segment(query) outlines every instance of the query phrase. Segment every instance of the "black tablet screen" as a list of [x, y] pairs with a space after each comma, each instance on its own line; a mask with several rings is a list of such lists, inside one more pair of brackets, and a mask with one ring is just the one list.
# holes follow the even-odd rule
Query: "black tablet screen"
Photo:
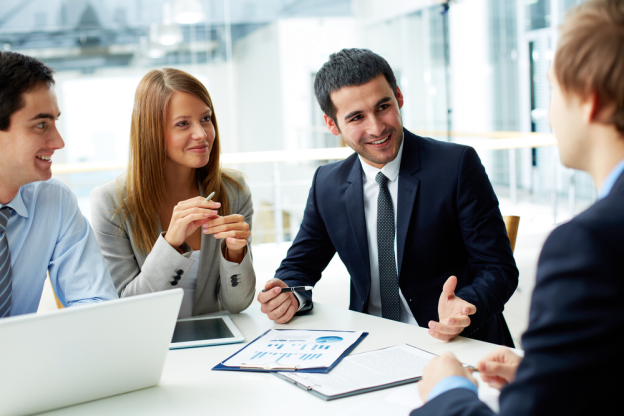
[[216, 319], [204, 319], [184, 321], [177, 322], [175, 328], [173, 336], [172, 343], [194, 341], [211, 339], [230, 338], [235, 337], [221, 317]]

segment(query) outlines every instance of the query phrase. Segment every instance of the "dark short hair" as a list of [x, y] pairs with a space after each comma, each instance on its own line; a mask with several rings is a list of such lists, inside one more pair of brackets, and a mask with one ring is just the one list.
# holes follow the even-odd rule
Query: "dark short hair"
[[323, 112], [336, 122], [336, 108], [330, 98], [331, 93], [343, 87], [362, 85], [383, 74], [394, 93], [397, 97], [397, 84], [396, 79], [390, 66], [384, 58], [367, 49], [351, 48], [353, 49], [344, 49], [336, 53], [331, 54], [328, 61], [323, 65], [316, 75], [314, 83], [314, 89], [317, 100]]
[[49, 86], [54, 85], [53, 70], [37, 59], [14, 52], [4, 52], [0, 51], [0, 131], [8, 131], [10, 124], [10, 118], [12, 114], [22, 109], [25, 104], [22, 94], [30, 90], [38, 84], [44, 82]]

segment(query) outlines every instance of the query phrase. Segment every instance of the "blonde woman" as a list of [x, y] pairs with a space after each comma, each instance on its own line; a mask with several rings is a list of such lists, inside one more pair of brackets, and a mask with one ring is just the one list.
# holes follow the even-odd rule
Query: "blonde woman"
[[[131, 124], [129, 165], [127, 173], [116, 180], [95, 189], [91, 195], [92, 225], [120, 297], [130, 296], [181, 287], [185, 290], [179, 318], [203, 314], [225, 309], [232, 313], [238, 313], [249, 306], [255, 294], [255, 277], [251, 257], [251, 226], [253, 211], [251, 194], [241, 174], [235, 172], [225, 173], [220, 166], [220, 140], [215, 112], [210, 96], [204, 85], [192, 76], [178, 69], [150, 70], [137, 87]], [[213, 192], [214, 196], [209, 202], [206, 197]]]

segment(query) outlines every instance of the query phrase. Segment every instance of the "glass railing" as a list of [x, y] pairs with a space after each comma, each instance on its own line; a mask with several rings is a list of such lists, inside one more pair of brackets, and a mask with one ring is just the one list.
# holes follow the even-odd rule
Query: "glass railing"
[[[482, 159], [502, 206], [511, 208], [525, 206], [527, 202], [540, 206], [543, 213], [550, 205], [551, 225], [576, 214], [577, 207], [588, 205], [594, 198], [595, 192], [578, 190], [577, 172], [564, 168], [559, 161], [555, 137], [551, 134], [512, 132], [489, 132], [485, 133], [433, 131], [413, 131], [419, 135], [469, 145], [475, 148]], [[313, 175], [318, 166], [328, 162], [345, 159], [354, 152], [348, 147], [230, 153], [222, 154], [221, 158], [223, 167], [240, 170], [247, 175], [254, 202], [253, 244], [272, 242], [279, 243], [292, 240], [298, 231]], [[114, 179], [125, 171], [128, 165], [115, 162], [53, 164], [53, 173], [68, 184], [77, 195], [84, 214], [89, 219], [89, 196], [92, 189]], [[539, 170], [532, 164], [522, 162], [517, 153], [536, 148], [552, 148], [552, 157], [542, 162]], [[559, 203], [563, 196], [568, 198], [567, 208]], [[526, 176], [531, 176], [531, 186], [527, 186]]]

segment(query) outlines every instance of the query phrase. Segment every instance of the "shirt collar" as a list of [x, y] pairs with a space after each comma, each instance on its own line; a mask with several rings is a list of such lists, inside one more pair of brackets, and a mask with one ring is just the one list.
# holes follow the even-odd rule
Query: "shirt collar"
[[17, 214], [25, 218], [28, 218], [28, 211], [23, 200], [21, 195], [23, 187], [19, 189], [19, 190], [15, 197], [8, 203], [4, 205], [0, 204], [0, 207], [3, 207], [7, 206], [14, 210]]
[[404, 139], [395, 158], [395, 159], [388, 163], [381, 169], [376, 168], [370, 165], [362, 159], [362, 157], [358, 154], [363, 170], [364, 174], [367, 180], [375, 181], [376, 174], [381, 171], [388, 179], [391, 182], [397, 179], [400, 169], [402, 154], [403, 146], [405, 141]]
[[618, 163], [615, 167], [607, 176], [600, 190], [599, 194], [599, 198], [601, 199], [607, 196], [611, 191], [615, 183], [624, 170], [624, 159]]

